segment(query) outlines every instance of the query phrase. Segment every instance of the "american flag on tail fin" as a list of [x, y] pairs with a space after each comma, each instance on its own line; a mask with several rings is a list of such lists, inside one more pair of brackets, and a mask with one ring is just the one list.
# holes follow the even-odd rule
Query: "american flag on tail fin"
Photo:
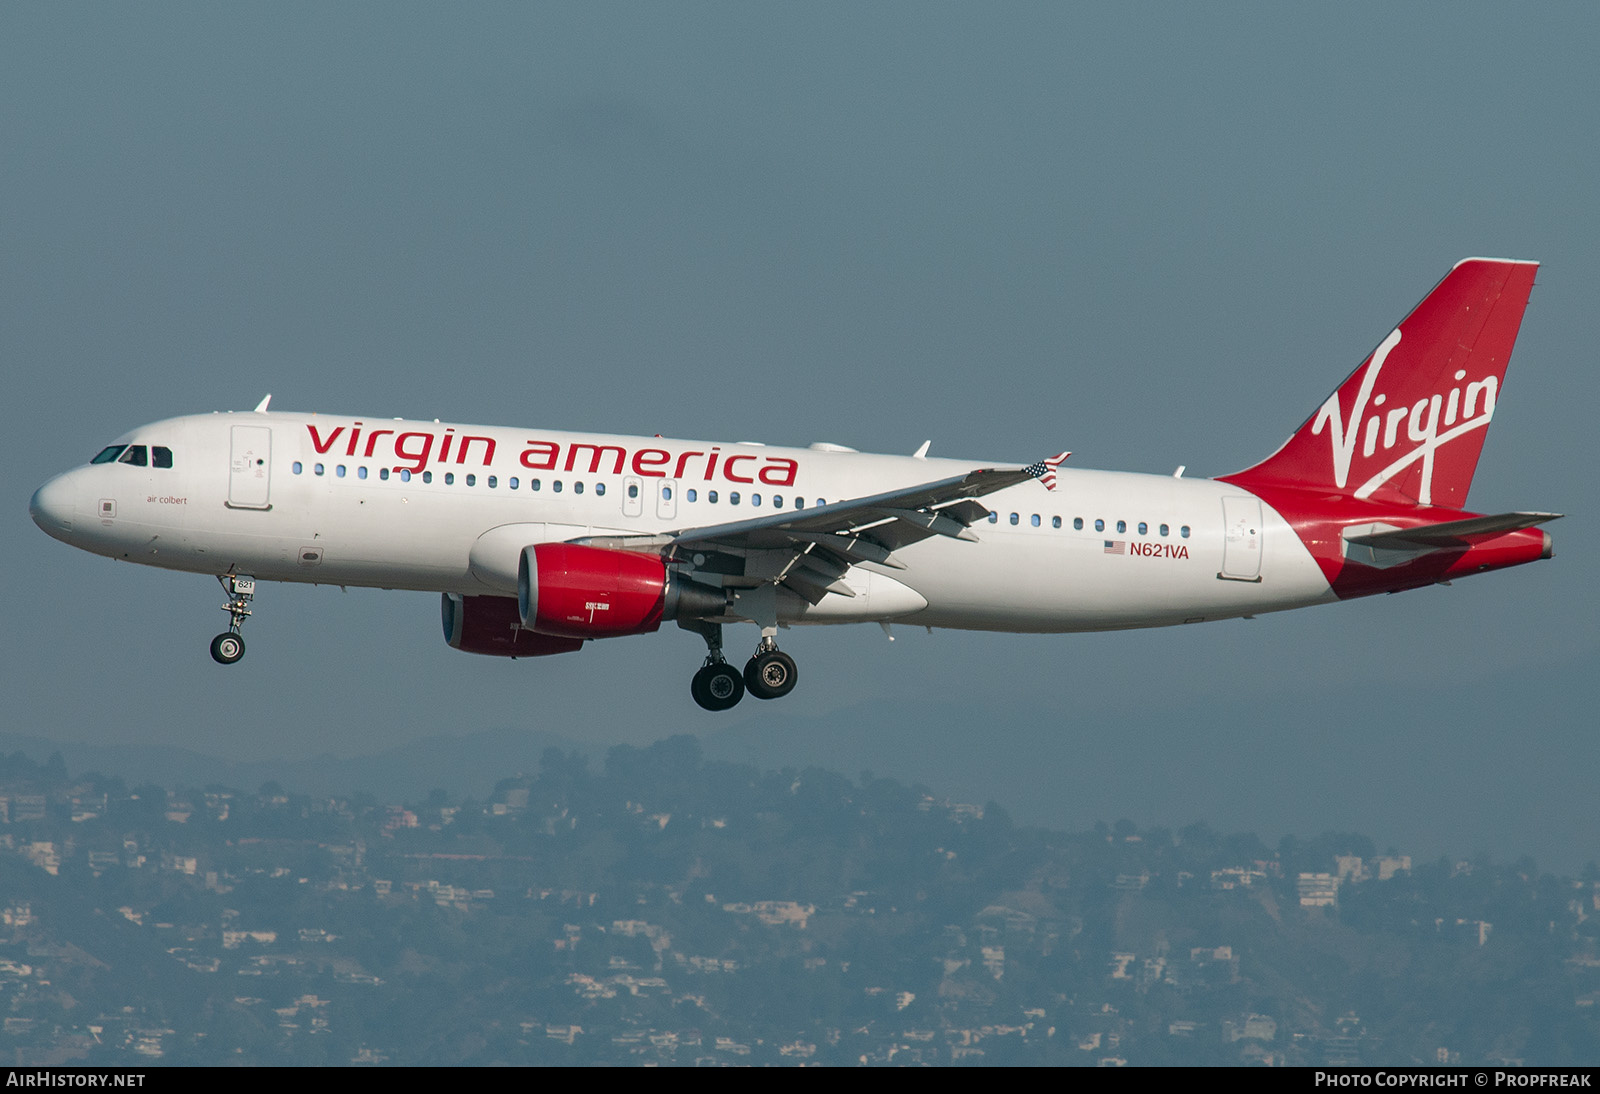
[[1023, 469], [1028, 474], [1036, 478], [1045, 486], [1047, 490], [1054, 491], [1056, 484], [1056, 470], [1063, 461], [1070, 456], [1071, 452], [1061, 452], [1055, 456], [1029, 465]]

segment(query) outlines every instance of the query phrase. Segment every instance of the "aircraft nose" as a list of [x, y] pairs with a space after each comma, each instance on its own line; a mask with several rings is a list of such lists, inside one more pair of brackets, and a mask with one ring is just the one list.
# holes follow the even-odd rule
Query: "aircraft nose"
[[29, 504], [29, 513], [36, 524], [45, 532], [55, 538], [65, 540], [71, 533], [76, 513], [75, 490], [64, 480], [67, 476], [57, 476], [38, 488], [33, 494]]

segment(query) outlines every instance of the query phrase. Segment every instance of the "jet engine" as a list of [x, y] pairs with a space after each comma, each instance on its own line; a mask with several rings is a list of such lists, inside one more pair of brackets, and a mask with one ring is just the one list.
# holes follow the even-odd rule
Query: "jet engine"
[[718, 617], [727, 609], [725, 591], [689, 580], [668, 570], [663, 560], [657, 555], [562, 543], [543, 543], [524, 547], [519, 563], [518, 603], [522, 625], [541, 634], [577, 639], [592, 639], [654, 632], [664, 620]]
[[452, 648], [466, 652], [515, 658], [541, 656], [569, 652], [579, 649], [583, 643], [581, 639], [539, 634], [522, 626], [517, 600], [509, 597], [473, 596], [445, 593], [440, 600], [445, 641]]

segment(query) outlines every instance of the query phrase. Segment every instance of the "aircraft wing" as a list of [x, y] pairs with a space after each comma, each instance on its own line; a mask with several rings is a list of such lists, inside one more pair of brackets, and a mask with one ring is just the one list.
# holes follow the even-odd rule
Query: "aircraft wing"
[[983, 469], [961, 476], [877, 495], [743, 521], [687, 529], [672, 533], [675, 543], [683, 546], [718, 545], [749, 547], [779, 547], [790, 543], [814, 541], [818, 536], [855, 536], [873, 533], [870, 538], [888, 552], [936, 534], [974, 540], [966, 526], [987, 517], [988, 509], [982, 505], [964, 506], [960, 503], [1025, 482], [1034, 477], [1024, 470]]
[[816, 604], [830, 592], [852, 597], [855, 593], [840, 579], [857, 562], [872, 562], [899, 569], [906, 567], [891, 556], [900, 548], [936, 536], [977, 541], [969, 526], [988, 517], [989, 509], [976, 499], [1035, 478], [1050, 482], [1063, 455], [1025, 468], [991, 468], [875, 495], [739, 521], [677, 530], [650, 537], [589, 537], [576, 542], [615, 549], [651, 551], [682, 560], [694, 557], [697, 571], [723, 574], [724, 585], [751, 587], [768, 583], [781, 584]]

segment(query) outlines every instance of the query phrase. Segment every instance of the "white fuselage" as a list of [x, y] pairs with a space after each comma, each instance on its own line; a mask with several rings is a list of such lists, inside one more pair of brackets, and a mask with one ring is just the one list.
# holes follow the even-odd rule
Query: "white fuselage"
[[[262, 412], [179, 417], [135, 429], [117, 443], [170, 449], [171, 467], [112, 462], [79, 467], [51, 480], [34, 497], [35, 518], [56, 538], [110, 557], [183, 571], [249, 574], [269, 580], [515, 597], [518, 555], [526, 545], [592, 536], [643, 535], [722, 524], [886, 492], [965, 473], [982, 464], [964, 461], [864, 454], [825, 446], [805, 449]], [[829, 596], [816, 606], [788, 597], [779, 606], [783, 623], [816, 623], [900, 620], [926, 626], [1018, 632], [1067, 632], [1170, 625], [1287, 609], [1337, 599], [1291, 525], [1246, 490], [1217, 481], [1061, 468], [1054, 492], [1033, 480], [983, 498], [994, 518], [973, 525], [977, 543], [936, 536], [895, 552], [904, 569], [862, 563], [845, 576], [855, 597]]]

